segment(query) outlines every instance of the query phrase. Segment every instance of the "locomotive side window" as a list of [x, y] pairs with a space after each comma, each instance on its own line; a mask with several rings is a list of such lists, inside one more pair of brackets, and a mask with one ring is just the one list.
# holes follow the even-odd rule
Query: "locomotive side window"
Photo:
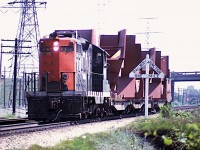
[[96, 63], [99, 64], [102, 62], [102, 54], [101, 53], [97, 53], [96, 58]]

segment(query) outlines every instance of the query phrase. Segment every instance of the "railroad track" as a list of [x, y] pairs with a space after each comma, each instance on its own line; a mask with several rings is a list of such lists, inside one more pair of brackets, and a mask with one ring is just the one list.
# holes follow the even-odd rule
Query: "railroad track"
[[67, 121], [69, 122], [49, 123], [51, 124], [38, 124], [38, 122], [22, 123], [17, 124], [7, 125], [0, 126], [0, 136], [4, 136], [14, 134], [26, 132], [30, 132], [46, 130], [48, 129], [62, 127], [71, 125], [71, 122]]
[[[26, 123], [21, 123], [5, 125], [0, 125], [0, 136], [4, 136], [12, 134], [27, 132], [31, 132], [38, 131], [46, 130], [54, 128], [58, 128], [68, 126], [80, 124], [92, 123], [93, 122], [100, 122], [104, 121], [115, 120], [124, 118], [137, 117], [142, 116], [145, 114], [140, 114], [138, 113], [137, 115], [135, 114], [122, 115], [105, 117], [101, 118], [97, 118], [81, 120], [71, 121], [61, 122], [45, 124], [41, 124], [37, 122], [31, 121], [30, 121]], [[199, 108], [200, 106], [200, 105], [196, 105], [198, 106], [187, 106], [175, 107], [171, 108], [175, 111], [178, 110], [185, 110]], [[149, 115], [151, 115], [150, 112]]]
[[186, 106], [180, 106], [172, 107], [173, 112], [174, 111], [185, 110], [189, 110], [193, 109], [200, 108], [200, 105], [190, 105]]
[[13, 119], [9, 119], [1, 118], [0, 121], [0, 125], [6, 125], [13, 124], [24, 123], [28, 121], [28, 119], [27, 118]]
[[[137, 117], [135, 114], [129, 114], [131, 115], [126, 115], [112, 116], [100, 118], [87, 119], [83, 120], [69, 121], [53, 123], [46, 124], [42, 124], [38, 122], [31, 121], [26, 123], [20, 123], [16, 124], [2, 125], [0, 127], [0, 137], [3, 136], [14, 134], [16, 134], [26, 132], [30, 132], [46, 130], [50, 129], [63, 127], [68, 126], [77, 125], [95, 122], [100, 122], [104, 121], [115, 120], [124, 118]], [[140, 116], [142, 115], [137, 115]]]

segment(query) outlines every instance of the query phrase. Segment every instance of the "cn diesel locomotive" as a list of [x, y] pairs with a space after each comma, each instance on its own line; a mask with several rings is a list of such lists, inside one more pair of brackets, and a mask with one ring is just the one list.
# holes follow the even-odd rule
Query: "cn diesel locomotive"
[[[118, 52], [111, 57], [111, 51], [107, 51], [103, 48], [79, 35], [77, 30], [69, 31], [71, 30], [56, 30], [45, 38], [40, 39], [39, 44], [39, 74], [33, 73], [35, 74], [30, 76], [33, 77], [34, 85], [34, 90], [25, 92], [28, 104], [28, 118], [36, 120], [50, 121], [68, 118], [76, 118], [80, 119], [90, 117], [101, 117], [113, 114], [122, 113], [127, 113], [134, 112], [138, 106], [139, 111], [144, 111], [144, 100], [142, 95], [140, 99], [133, 98], [137, 96], [137, 92], [131, 99], [130, 96], [126, 98], [126, 94], [122, 96], [117, 95], [117, 89], [122, 85], [129, 80], [124, 80], [123, 83], [116, 86], [116, 83], [123, 82], [116, 78], [117, 77], [123, 78], [118, 72], [115, 78], [111, 78], [116, 72], [112, 72], [112, 66], [122, 63], [121, 68], [124, 68], [123, 63], [126, 63], [125, 57], [121, 58], [117, 57]], [[154, 103], [150, 102], [149, 108], [157, 108], [158, 100]], [[134, 89], [135, 91], [136, 79], [131, 79], [129, 85], [134, 84]], [[111, 62], [111, 58], [117, 62], [115, 63]], [[159, 80], [159, 85], [164, 83]], [[120, 39], [117, 40], [120, 44]], [[129, 69], [131, 65], [129, 64]], [[140, 89], [142, 89], [141, 85]]]
[[109, 99], [110, 95], [110, 91], [108, 81], [106, 76], [107, 62], [107, 53], [102, 49], [90, 43], [85, 39], [77, 37], [76, 33], [72, 32], [62, 31], [56, 31], [47, 38], [41, 39], [39, 42], [40, 55], [39, 56], [39, 91], [30, 92], [27, 94], [28, 108], [28, 117], [31, 119], [45, 120], [46, 119], [51, 120], [61, 118], [65, 118], [74, 117], [78, 118], [87, 117], [93, 115], [107, 115], [109, 111], [110, 101]]

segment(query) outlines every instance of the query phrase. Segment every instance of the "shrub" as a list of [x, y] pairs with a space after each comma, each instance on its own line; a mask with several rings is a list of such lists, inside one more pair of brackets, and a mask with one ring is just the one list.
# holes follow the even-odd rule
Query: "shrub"
[[164, 105], [161, 107], [160, 114], [163, 118], [168, 118], [172, 117], [173, 113], [172, 112], [171, 105], [169, 104], [165, 105]]

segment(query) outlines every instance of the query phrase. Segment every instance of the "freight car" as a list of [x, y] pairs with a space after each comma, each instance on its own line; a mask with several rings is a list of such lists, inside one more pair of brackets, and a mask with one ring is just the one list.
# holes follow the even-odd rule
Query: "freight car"
[[[25, 84], [30, 86], [29, 81], [33, 82], [33, 87], [31, 91], [27, 90], [26, 96], [28, 104], [28, 118], [36, 120], [56, 120], [68, 118], [76, 118], [99, 117], [121, 113], [132, 113], [138, 111], [144, 111], [144, 99], [140, 92], [143, 92], [142, 81], [140, 82], [141, 86], [139, 91], [135, 86], [139, 80], [129, 78], [127, 74], [135, 67], [134, 63], [137, 64], [138, 60], [132, 64], [128, 64], [130, 60], [134, 59], [127, 56], [128, 52], [125, 54], [129, 36], [127, 36], [125, 30], [120, 31], [118, 35], [114, 36], [100, 36], [100, 46], [96, 46], [98, 45], [94, 30], [56, 30], [46, 38], [42, 38], [39, 42], [39, 74], [34, 73], [26, 74], [27, 79]], [[154, 98], [150, 102], [149, 109], [158, 111], [159, 103], [167, 101], [165, 94], [162, 100], [160, 97]], [[166, 77], [165, 81], [157, 80], [157, 84], [154, 87], [162, 85], [166, 89]], [[142, 52], [138, 50], [137, 54], [142, 58]], [[109, 39], [114, 42], [108, 43]], [[132, 89], [133, 95], [129, 94]], [[128, 88], [130, 92], [125, 92]], [[83, 34], [81, 37], [79, 33]]]

